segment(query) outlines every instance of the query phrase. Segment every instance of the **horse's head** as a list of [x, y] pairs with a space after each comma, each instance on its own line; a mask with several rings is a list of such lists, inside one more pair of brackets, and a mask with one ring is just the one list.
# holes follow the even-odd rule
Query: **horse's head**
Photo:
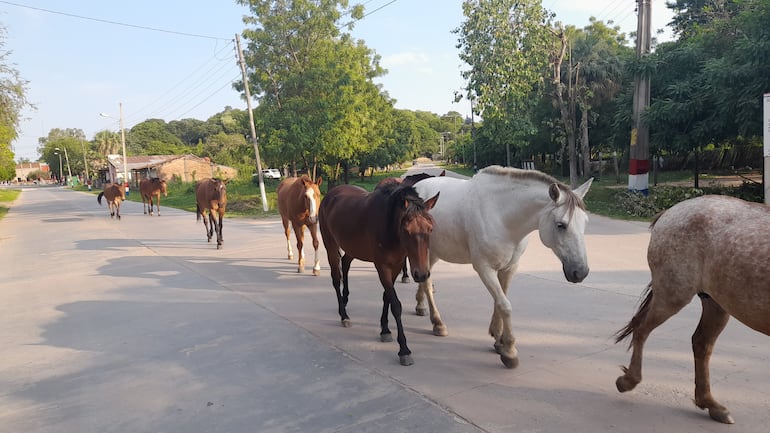
[[159, 185], [161, 193], [162, 192], [165, 198], [166, 196], [167, 198], [167, 184], [166, 180], [157, 178], [157, 180], [155, 179], [153, 179], [153, 181], [157, 181]]
[[554, 183], [549, 186], [550, 204], [544, 208], [540, 215], [539, 224], [539, 233], [542, 243], [553, 251], [562, 263], [564, 275], [568, 281], [575, 283], [583, 281], [589, 273], [584, 237], [584, 233], [588, 218], [583, 198], [589, 189], [593, 179], [589, 179], [588, 181], [573, 191], [565, 185]]
[[424, 201], [420, 198], [415, 189], [410, 186], [403, 186], [396, 189], [393, 193], [399, 207], [399, 240], [402, 247], [406, 250], [412, 273], [415, 282], [424, 282], [430, 275], [430, 265], [428, 257], [430, 235], [433, 229], [433, 219], [428, 211], [434, 207], [439, 197], [438, 193], [433, 197]]
[[322, 178], [319, 176], [314, 183], [308, 176], [304, 176], [300, 179], [303, 185], [303, 197], [305, 201], [305, 207], [307, 210], [307, 215], [306, 224], [315, 224], [318, 220], [318, 215], [321, 199], [320, 186], [322, 183]]

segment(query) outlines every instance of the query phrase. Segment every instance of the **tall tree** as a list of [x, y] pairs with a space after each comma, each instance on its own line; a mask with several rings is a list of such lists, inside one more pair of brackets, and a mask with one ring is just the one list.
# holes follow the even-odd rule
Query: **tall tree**
[[347, 10], [348, 0], [237, 0], [240, 4], [248, 6], [254, 15], [243, 18], [250, 27], [242, 33], [248, 42], [245, 54], [252, 94], [259, 98], [260, 105], [257, 111], [263, 123], [262, 141], [267, 154], [278, 155], [293, 166], [300, 165], [314, 171], [318, 165], [324, 166], [334, 179], [337, 174], [336, 167], [369, 148], [375, 147], [382, 142], [381, 117], [390, 115], [390, 101], [371, 80], [385, 72], [379, 65], [379, 57], [361, 41], [354, 41], [347, 33], [341, 33], [340, 28], [363, 16], [363, 6], [359, 5]]
[[0, 180], [12, 180], [15, 175], [15, 169], [14, 154], [11, 143], [17, 138], [21, 111], [26, 107], [32, 107], [25, 98], [27, 82], [21, 78], [20, 73], [10, 61], [11, 52], [5, 49], [6, 30], [0, 23]]
[[464, 97], [475, 101], [474, 110], [483, 116], [485, 124], [496, 131], [497, 135], [489, 138], [506, 147], [506, 162], [510, 162], [510, 143], [523, 144], [524, 138], [535, 131], [530, 116], [531, 110], [537, 103], [537, 94], [542, 91], [542, 80], [546, 73], [551, 50], [550, 15], [542, 6], [540, 0], [467, 0], [462, 3], [465, 20], [454, 32], [459, 35], [458, 45], [460, 57], [471, 68], [461, 73], [466, 81]]

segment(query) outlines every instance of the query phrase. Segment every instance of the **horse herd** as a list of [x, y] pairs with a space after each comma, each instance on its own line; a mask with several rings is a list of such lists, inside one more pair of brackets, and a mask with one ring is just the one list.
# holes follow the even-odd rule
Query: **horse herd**
[[[310, 233], [314, 250], [313, 275], [320, 275], [318, 231], [324, 243], [342, 326], [352, 326], [346, 310], [349, 296], [348, 273], [353, 259], [373, 262], [383, 289], [380, 340], [393, 341], [388, 322], [390, 312], [396, 322], [399, 361], [403, 366], [413, 364], [401, 321], [402, 307], [393, 284], [408, 262], [413, 280], [418, 283], [416, 314], [429, 314], [435, 336], [449, 335], [433, 296], [431, 270], [438, 259], [453, 263], [470, 263], [495, 302], [488, 333], [494, 338], [494, 348], [507, 368], [519, 365], [507, 292], [531, 232], [537, 230], [541, 240], [561, 262], [565, 280], [578, 284], [589, 274], [584, 234], [588, 219], [583, 198], [589, 190], [593, 179], [574, 189], [539, 171], [490, 166], [468, 179], [420, 175], [381, 181], [371, 193], [357, 186], [341, 185], [331, 188], [322, 200], [320, 190], [321, 180], [304, 176], [284, 179], [277, 188], [278, 206], [287, 242], [288, 259], [295, 260], [289, 233], [294, 230], [298, 257], [297, 272], [305, 272], [303, 244], [306, 227]], [[710, 390], [709, 363], [715, 342], [731, 316], [755, 330], [770, 336], [770, 287], [764, 280], [770, 258], [770, 210], [764, 205], [723, 196], [705, 196], [681, 202], [653, 219], [647, 258], [652, 278], [639, 309], [626, 326], [615, 334], [617, 343], [631, 336], [632, 360], [615, 382], [619, 392], [631, 391], [641, 380], [642, 349], [649, 333], [699, 295], [703, 312], [691, 342], [695, 361], [695, 404], [718, 422], [734, 423], [728, 409], [716, 401]], [[209, 242], [216, 231], [218, 248], [222, 248], [222, 219], [226, 205], [226, 182], [209, 178], [196, 184], [197, 218], [204, 217]], [[145, 190], [152, 211], [152, 196], [158, 203], [161, 191], [165, 192], [165, 181], [155, 181], [140, 191], [145, 202]], [[119, 219], [119, 201], [125, 197], [120, 188], [107, 188], [101, 195], [117, 202], [115, 213]]]

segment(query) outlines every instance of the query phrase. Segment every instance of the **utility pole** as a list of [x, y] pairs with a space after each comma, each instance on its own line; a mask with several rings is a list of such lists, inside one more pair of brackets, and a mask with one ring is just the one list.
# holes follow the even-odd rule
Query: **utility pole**
[[251, 104], [251, 98], [243, 53], [241, 47], [239, 35], [235, 34], [239, 63], [241, 69], [245, 93], [250, 124], [251, 135], [256, 157], [257, 171], [263, 208], [266, 213], [269, 209], [265, 189], [260, 156], [252, 107]]
[[123, 114], [123, 110], [122, 101], [119, 104], [119, 125], [121, 132], [121, 138], [123, 158], [123, 165], [124, 183], [126, 191], [127, 197], [129, 193], [129, 178], [127, 166], [127, 158], [125, 138], [124, 118]]
[[[633, 124], [631, 134], [629, 167], [628, 190], [648, 194], [649, 162], [649, 128], [641, 120], [642, 113], [649, 107], [650, 97], [650, 84], [648, 76], [639, 75], [635, 76], [635, 87], [633, 99]], [[636, 48], [637, 59], [640, 60], [650, 53], [651, 45], [651, 0], [638, 0], [638, 18]]]

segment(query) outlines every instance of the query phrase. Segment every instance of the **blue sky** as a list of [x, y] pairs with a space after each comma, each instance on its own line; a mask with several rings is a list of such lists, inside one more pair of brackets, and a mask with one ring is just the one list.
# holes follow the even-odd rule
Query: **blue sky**
[[[88, 0], [65, 1], [47, 0], [0, 0], [0, 23], [6, 27], [6, 49], [12, 51], [10, 60], [28, 83], [28, 98], [38, 109], [24, 111], [21, 135], [13, 144], [17, 158], [37, 159], [38, 138], [47, 135], [51, 128], [81, 128], [90, 140], [96, 132], [105, 129], [118, 130], [119, 102], [123, 104], [125, 124], [127, 129], [148, 118], [160, 118], [168, 121], [186, 118], [205, 119], [229, 106], [245, 110], [246, 104], [229, 84], [240, 77], [232, 41], [244, 28], [241, 18], [249, 10], [229, 0], [198, 2], [170, 0], [112, 2]], [[461, 67], [456, 47], [457, 36], [450, 32], [462, 22], [461, 0], [362, 0], [369, 15], [357, 23], [352, 33], [382, 56], [382, 64], [390, 73], [377, 80], [396, 101], [396, 108], [428, 111], [440, 114], [455, 110], [466, 116], [471, 114], [468, 101], [453, 102], [454, 92], [462, 88]], [[631, 0], [544, 0], [543, 5], [554, 12], [562, 23], [583, 27], [588, 24], [590, 16], [613, 21], [626, 33], [636, 30], [635, 2]], [[672, 18], [663, 1], [653, 1], [653, 29], [662, 29]], [[661, 39], [670, 39], [669, 31]]]

